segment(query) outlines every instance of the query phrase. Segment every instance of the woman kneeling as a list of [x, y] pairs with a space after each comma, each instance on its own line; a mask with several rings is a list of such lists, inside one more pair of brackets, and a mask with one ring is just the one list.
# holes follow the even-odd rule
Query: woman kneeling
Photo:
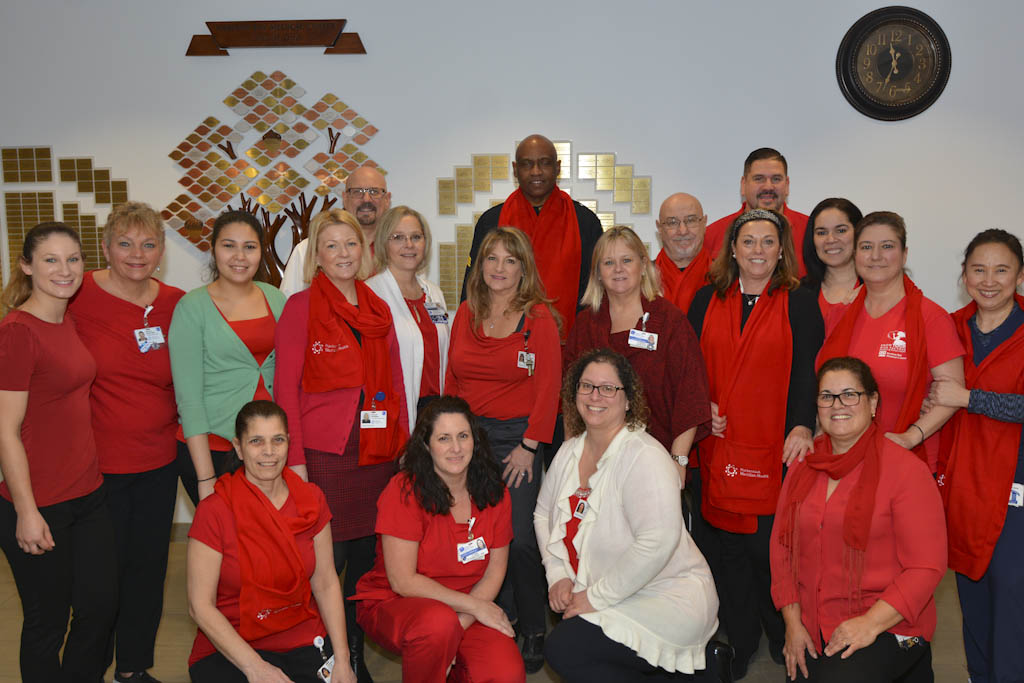
[[[325, 679], [317, 676], [327, 665], [330, 643], [347, 643], [340, 585], [334, 570], [329, 510], [322, 492], [285, 467], [288, 453], [288, 430], [285, 412], [272, 401], [252, 401], [243, 407], [236, 418], [234, 447], [243, 464], [234, 473], [222, 475], [215, 485], [213, 494], [199, 502], [189, 536], [187, 567], [189, 610], [199, 628], [188, 664], [193, 683], [239, 681], [314, 683]], [[345, 656], [333, 667], [332, 683], [355, 683], [355, 677]]]
[[392, 478], [379, 499], [376, 527], [379, 543], [375, 567], [360, 580], [354, 600], [358, 600], [357, 621], [378, 644], [402, 656], [402, 681], [445, 681], [455, 681], [525, 681], [524, 665], [513, 639], [514, 632], [504, 612], [494, 602], [505, 575], [512, 532], [510, 498], [466, 401], [448, 395], [429, 404], [420, 414], [405, 453], [401, 472]]

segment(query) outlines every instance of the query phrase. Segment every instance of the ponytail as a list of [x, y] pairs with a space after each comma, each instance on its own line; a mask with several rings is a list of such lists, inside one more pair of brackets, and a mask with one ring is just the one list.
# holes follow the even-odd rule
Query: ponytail
[[21, 269], [20, 264], [30, 264], [34, 253], [40, 244], [51, 235], [62, 234], [72, 238], [81, 248], [81, 240], [79, 235], [75, 230], [63, 223], [57, 222], [44, 222], [33, 227], [25, 236], [18, 267], [14, 268], [9, 282], [0, 295], [0, 318], [4, 317], [12, 310], [22, 305], [30, 297], [32, 290], [32, 278]]

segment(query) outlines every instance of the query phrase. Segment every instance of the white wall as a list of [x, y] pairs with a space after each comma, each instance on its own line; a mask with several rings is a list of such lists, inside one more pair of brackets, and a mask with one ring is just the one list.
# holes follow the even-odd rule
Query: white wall
[[[655, 208], [666, 195], [683, 189], [700, 197], [711, 220], [736, 209], [743, 157], [757, 146], [776, 146], [790, 160], [791, 206], [806, 212], [824, 196], [847, 196], [865, 210], [892, 209], [904, 215], [909, 226], [910, 268], [925, 293], [949, 309], [963, 301], [956, 282], [960, 253], [972, 234], [994, 225], [1022, 234], [1013, 212], [1024, 142], [1018, 121], [1024, 106], [1024, 92], [1018, 87], [1024, 61], [1017, 35], [1024, 5], [1008, 0], [976, 3], [924, 0], [914, 3], [942, 25], [952, 45], [952, 75], [943, 96], [926, 113], [904, 122], [885, 123], [866, 118], [850, 107], [835, 84], [835, 55], [840, 40], [853, 21], [884, 3], [855, 0], [839, 3], [796, 0], [777, 2], [549, 2], [486, 3], [465, 1], [346, 3], [313, 0], [289, 5], [263, 0], [144, 2], [137, 0], [33, 0], [0, 7], [0, 94], [4, 107], [0, 146], [51, 145], [58, 156], [87, 156], [129, 181], [130, 196], [162, 207], [180, 191], [178, 171], [166, 154], [207, 115], [234, 121], [221, 100], [254, 70], [282, 70], [309, 91], [307, 105], [328, 90], [342, 97], [381, 130], [365, 150], [387, 168], [395, 203], [407, 203], [428, 215], [439, 241], [452, 240], [454, 221], [437, 217], [436, 180], [480, 152], [511, 152], [514, 141], [533, 131], [575, 142], [574, 151], [611, 151], [653, 180]], [[348, 30], [360, 32], [367, 56], [324, 56], [319, 49], [237, 50], [228, 58], [188, 58], [183, 55], [191, 34], [205, 32], [205, 20], [329, 18], [348, 18]], [[169, 242], [165, 279], [186, 289], [197, 285], [201, 257], [176, 234]], [[622, 216], [654, 242], [654, 219]], [[487, 207], [487, 197], [479, 196], [477, 210]]]

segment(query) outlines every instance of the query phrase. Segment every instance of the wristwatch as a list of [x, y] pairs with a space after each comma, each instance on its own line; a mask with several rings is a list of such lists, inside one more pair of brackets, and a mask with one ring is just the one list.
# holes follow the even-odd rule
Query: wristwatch
[[688, 455], [682, 455], [670, 454], [670, 457], [681, 467], [686, 467], [688, 464]]

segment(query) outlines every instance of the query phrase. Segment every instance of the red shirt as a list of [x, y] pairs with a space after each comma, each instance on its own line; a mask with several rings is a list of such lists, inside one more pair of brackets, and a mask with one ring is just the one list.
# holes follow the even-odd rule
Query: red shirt
[[850, 303], [831, 303], [827, 301], [822, 291], [819, 290], [817, 301], [825, 324], [825, 334], [826, 338], [831, 334], [837, 324], [838, 324]]
[[90, 393], [92, 423], [101, 472], [115, 474], [146, 472], [165, 466], [176, 460], [175, 439], [178, 422], [167, 344], [142, 353], [134, 331], [145, 327], [160, 328], [166, 339], [175, 305], [185, 292], [158, 281], [159, 289], [148, 316], [144, 316], [144, 308], [106, 292], [94, 281], [95, 270], [85, 274], [82, 286], [69, 305], [79, 336], [95, 360], [98, 371]]
[[[490, 561], [490, 553], [484, 559], [462, 563], [457, 560], [457, 544], [469, 541], [469, 523], [456, 523], [451, 514], [435, 515], [429, 513], [420, 506], [412, 490], [402, 491], [409, 479], [403, 472], [392, 478], [378, 499], [375, 531], [378, 535], [375, 565], [357, 583], [357, 594], [351, 599], [372, 601], [363, 604], [366, 609], [377, 601], [396, 597], [387, 578], [380, 536], [387, 535], [419, 543], [416, 572], [452, 590], [467, 593], [482, 579]], [[489, 551], [510, 545], [513, 537], [510, 499], [507, 488], [499, 504], [481, 510], [471, 501], [471, 517], [475, 518], [472, 530], [474, 539], [483, 538]]]
[[[894, 431], [905, 396], [909, 369], [906, 339], [906, 297], [876, 320], [865, 311], [857, 318], [848, 355], [862, 359], [868, 364], [879, 386], [880, 400], [876, 422], [883, 432]], [[927, 298], [923, 298], [922, 307], [927, 345], [927, 364], [930, 369], [965, 354], [951, 318], [945, 310]], [[925, 446], [929, 464], [934, 472], [937, 463], [939, 440], [938, 433], [926, 441]], [[831, 312], [834, 327], [843, 314], [844, 309], [836, 309]]]
[[[217, 607], [237, 631], [240, 622], [239, 599], [241, 582], [236, 521], [228, 504], [216, 493], [199, 502], [188, 536], [222, 554], [216, 601]], [[314, 637], [326, 635], [326, 629], [319, 617], [310, 619], [282, 632], [258, 639], [249, 643], [255, 649], [277, 652], [286, 652], [302, 646], [312, 645]], [[319, 518], [311, 528], [296, 536], [296, 542], [308, 577], [312, 576], [316, 567], [313, 539], [330, 521], [331, 515], [322, 492], [314, 486], [320, 505]], [[217, 651], [202, 630], [198, 630], [188, 662], [189, 666]], [[279, 511], [286, 517], [296, 517], [299, 513], [290, 495]], [[314, 600], [312, 608], [319, 613]]]
[[[524, 437], [546, 443], [550, 442], [557, 412], [561, 380], [561, 348], [557, 326], [546, 306], [536, 304], [525, 318], [522, 330], [503, 338], [487, 337], [471, 329], [469, 304], [462, 302], [452, 326], [445, 386], [446, 393], [458, 396], [466, 400], [474, 414], [491, 418], [506, 419], [528, 416], [528, 424]], [[533, 354], [535, 363], [532, 377], [527, 369], [519, 366], [519, 355], [523, 350]]]
[[[713, 260], [718, 256], [727, 233], [733, 222], [739, 215], [748, 209], [745, 203], [739, 211], [719, 219], [707, 227], [705, 234], [704, 248], [708, 250]], [[802, 247], [808, 219], [807, 215], [794, 211], [784, 204], [782, 212], [791, 225], [794, 251], [798, 267], [798, 277], [806, 276], [806, 270], [803, 262]]]
[[[835, 628], [849, 617], [863, 614], [878, 600], [885, 600], [905, 618], [889, 631], [895, 634], [933, 639], [936, 623], [934, 592], [946, 569], [946, 528], [941, 500], [929, 469], [917, 456], [886, 439], [881, 454], [881, 470], [860, 585], [861, 601], [849, 615], [849, 587], [843, 561], [848, 550], [843, 537], [843, 522], [850, 495], [864, 465], [860, 464], [842, 479], [826, 502], [828, 475], [820, 471], [806, 499], [800, 504], [797, 522], [798, 552], [797, 583], [793, 579], [788, 549], [779, 543], [780, 524], [774, 527], [770, 546], [773, 601], [777, 607], [799, 602], [802, 621], [821, 653], [820, 638], [828, 643]], [[788, 489], [794, 478], [788, 475], [784, 481], [780, 501], [788, 501]], [[792, 467], [807, 467], [800, 461]]]
[[[12, 310], [0, 322], [0, 390], [28, 392], [26, 411], [21, 424], [20, 438], [27, 456], [32, 491], [38, 508], [83, 496], [97, 489], [102, 482], [98, 464], [90, 416], [89, 390], [96, 373], [96, 363], [78, 336], [72, 317], [66, 314], [60, 324], [46, 322], [26, 312]], [[0, 484], [0, 495], [12, 501], [7, 482]]]
[[426, 295], [425, 293], [417, 299], [405, 299], [405, 300], [422, 335], [424, 354], [420, 386], [420, 397], [440, 395], [440, 355], [438, 341], [437, 327], [431, 320], [429, 313], [425, 306]]

